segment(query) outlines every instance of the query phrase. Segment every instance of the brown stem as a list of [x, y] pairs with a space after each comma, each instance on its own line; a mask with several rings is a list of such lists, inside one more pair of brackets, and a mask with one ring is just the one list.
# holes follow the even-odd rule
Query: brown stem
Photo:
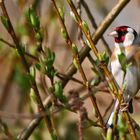
[[[84, 8], [91, 23], [93, 27], [93, 28], [97, 29], [97, 25], [93, 16], [92, 15], [92, 14], [87, 4], [84, 0], [81, 0], [81, 4], [82, 4]], [[104, 45], [107, 52], [108, 52], [109, 56], [111, 56], [111, 50], [108, 45], [104, 37], [102, 35], [101, 39]]]
[[12, 139], [10, 140], [14, 139], [14, 137], [9, 130], [9, 129], [6, 123], [4, 123], [1, 119], [0, 117], [0, 127], [4, 132], [4, 134], [9, 138], [7, 139]]
[[78, 117], [78, 122], [77, 123], [79, 136], [79, 140], [84, 140], [83, 134], [83, 132], [84, 134], [83, 129], [84, 131], [82, 123], [81, 112], [79, 111], [77, 111]]
[[[10, 47], [10, 48], [14, 48], [15, 50], [16, 47], [8, 42], [1, 38], [0, 37], [0, 41], [4, 43]], [[23, 52], [26, 53], [24, 54], [31, 58], [37, 61], [38, 61], [38, 58], [34, 56], [27, 52]]]

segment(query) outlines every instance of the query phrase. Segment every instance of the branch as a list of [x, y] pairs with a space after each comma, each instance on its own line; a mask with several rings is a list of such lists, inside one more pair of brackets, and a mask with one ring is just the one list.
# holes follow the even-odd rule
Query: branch
[[[0, 41], [6, 44], [7, 45], [11, 48], [16, 49], [16, 46], [15, 46], [1, 38], [0, 37]], [[27, 52], [23, 52], [26, 53], [24, 54], [31, 58], [37, 61], [38, 61], [38, 58], [34, 56]]]
[[[92, 14], [87, 4], [84, 0], [81, 0], [81, 4], [82, 4], [84, 8], [91, 23], [93, 27], [93, 28], [97, 29], [98, 26], [97, 25], [93, 16], [92, 15]], [[105, 47], [107, 52], [108, 52], [109, 56], [111, 56], [111, 50], [108, 45], [104, 37], [102, 35], [101, 39]]]

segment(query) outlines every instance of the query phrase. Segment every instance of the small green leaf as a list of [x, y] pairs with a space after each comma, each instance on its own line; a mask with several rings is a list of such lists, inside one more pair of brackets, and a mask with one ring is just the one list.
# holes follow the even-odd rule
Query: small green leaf
[[36, 76], [36, 71], [34, 66], [31, 66], [30, 69], [30, 75], [34, 80]]
[[57, 72], [56, 71], [53, 66], [55, 59], [55, 53], [48, 48], [47, 49], [45, 56], [42, 55], [40, 58], [40, 62], [36, 64], [35, 65], [36, 68], [40, 71], [45, 74], [51, 79], [53, 79]]
[[5, 16], [1, 16], [1, 21], [5, 27], [9, 32], [10, 29], [10, 22]]
[[61, 82], [55, 82], [54, 87], [54, 92], [56, 97], [61, 101], [65, 103], [66, 101], [67, 103], [67, 99], [63, 94], [63, 88]]
[[37, 30], [39, 30], [40, 26], [40, 22], [38, 16], [36, 14], [35, 10], [31, 7], [30, 7], [28, 12], [29, 16], [28, 15], [29, 19], [29, 20], [32, 26]]
[[98, 77], [94, 78], [93, 78], [90, 84], [92, 86], [97, 86], [100, 82], [100, 78]]
[[78, 50], [77, 46], [73, 43], [72, 45], [72, 49], [75, 54], [78, 54]]
[[47, 57], [45, 61], [46, 65], [47, 65], [47, 67], [51, 68], [54, 63], [55, 59], [55, 53], [53, 52], [48, 48], [47, 49]]
[[38, 63], [36, 63], [35, 66], [40, 72], [41, 69], [41, 65]]
[[64, 8], [58, 8], [60, 15], [63, 21], [64, 21]]
[[60, 96], [64, 94], [63, 93], [62, 84], [60, 82], [56, 82], [54, 85], [55, 91], [55, 95], [59, 96], [60, 94]]
[[67, 40], [68, 39], [68, 35], [66, 31], [61, 28], [61, 33], [63, 37], [63, 38]]
[[42, 32], [38, 32], [35, 34], [35, 38], [40, 42], [42, 42], [43, 38], [43, 36]]
[[97, 58], [95, 61], [95, 65], [98, 66], [100, 65], [100, 60]]
[[37, 103], [37, 97], [36, 96], [33, 88], [31, 88], [30, 91], [30, 97], [33, 102]]
[[55, 77], [53, 76], [55, 76], [57, 72], [52, 68], [46, 68], [46, 71], [44, 73], [51, 79]]
[[88, 32], [89, 32], [89, 29], [88, 24], [84, 21], [82, 21], [82, 25], [85, 31]]
[[106, 62], [107, 65], [109, 61], [109, 57], [105, 51], [104, 52], [99, 54], [99, 60], [102, 61]]
[[77, 70], [79, 70], [80, 67], [75, 58], [73, 59], [73, 63]]

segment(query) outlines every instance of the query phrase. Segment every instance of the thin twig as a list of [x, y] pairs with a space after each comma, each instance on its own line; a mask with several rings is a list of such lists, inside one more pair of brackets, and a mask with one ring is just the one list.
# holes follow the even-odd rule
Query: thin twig
[[104, 118], [112, 106], [114, 102], [114, 100], [111, 100], [110, 104], [108, 106], [105, 111], [103, 115]]
[[[81, 4], [82, 4], [84, 8], [91, 23], [93, 27], [93, 28], [97, 29], [98, 26], [97, 25], [93, 16], [92, 15], [92, 14], [87, 4], [84, 0], [81, 0]], [[109, 56], [111, 56], [111, 48], [110, 50], [109, 46], [106, 41], [104, 37], [102, 35], [101, 39], [105, 47], [107, 52], [108, 52]]]
[[8, 138], [8, 139], [12, 140], [13, 138], [13, 136], [9, 130], [9, 129], [6, 123], [4, 123], [1, 119], [0, 117], [0, 127], [4, 133]]
[[[15, 46], [1, 38], [0, 37], [0, 41], [4, 43], [10, 47], [16, 49], [16, 46]], [[26, 53], [24, 54], [31, 58], [37, 61], [38, 61], [38, 58], [34, 56], [27, 52], [23, 52]]]
[[65, 37], [67, 45], [71, 48], [73, 52], [73, 56], [76, 61], [76, 63], [77, 63], [79, 67], [79, 71], [82, 77], [85, 84], [86, 86], [87, 84], [87, 79], [83, 69], [79, 61], [80, 61], [79, 58], [79, 54], [78, 54], [74, 51], [73, 50], [72, 45], [73, 47], [73, 42], [71, 40], [66, 27], [62, 18], [57, 7], [55, 0], [52, 0], [54, 6], [56, 10], [59, 20], [61, 24], [62, 28], [66, 35], [66, 39]]

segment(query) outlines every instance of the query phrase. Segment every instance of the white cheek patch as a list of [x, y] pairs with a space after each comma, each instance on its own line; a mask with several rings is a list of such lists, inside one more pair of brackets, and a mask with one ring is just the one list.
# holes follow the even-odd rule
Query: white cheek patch
[[123, 43], [124, 46], [128, 46], [132, 45], [134, 40], [134, 36], [133, 33], [127, 33], [125, 37], [125, 39]]
[[134, 30], [131, 28], [127, 28], [127, 31], [133, 33]]

